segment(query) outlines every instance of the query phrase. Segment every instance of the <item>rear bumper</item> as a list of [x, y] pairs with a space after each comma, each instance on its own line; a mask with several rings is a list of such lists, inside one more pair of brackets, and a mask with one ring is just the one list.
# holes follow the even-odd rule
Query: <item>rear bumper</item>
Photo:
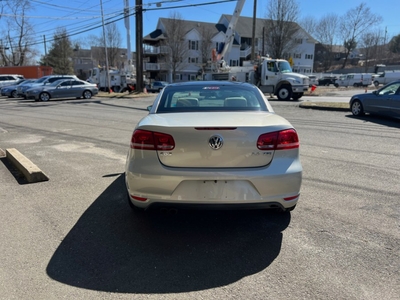
[[[159, 163], [153, 165], [141, 164], [140, 160], [134, 160], [128, 156], [125, 174], [126, 187], [134, 205], [143, 208], [167, 204], [173, 206], [177, 205], [193, 207], [198, 206], [205, 208], [209, 206], [216, 208], [220, 207], [229, 209], [236, 208], [288, 208], [296, 205], [299, 197], [302, 179], [302, 168], [299, 158], [294, 154], [298, 149], [281, 151], [286, 153], [276, 154], [271, 164], [265, 167], [251, 168], [205, 169], [168, 168]], [[135, 200], [132, 196], [142, 200]], [[294, 199], [284, 200], [289, 197]], [[154, 159], [158, 161], [156, 155]]]

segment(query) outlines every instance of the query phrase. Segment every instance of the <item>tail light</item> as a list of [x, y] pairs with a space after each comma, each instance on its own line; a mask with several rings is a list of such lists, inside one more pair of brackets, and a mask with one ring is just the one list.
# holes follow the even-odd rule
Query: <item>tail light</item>
[[285, 130], [274, 132], [262, 134], [258, 139], [257, 144], [257, 148], [261, 150], [285, 150], [290, 149], [299, 148], [299, 141], [297, 133], [294, 129]]
[[130, 147], [133, 149], [150, 150], [173, 150], [175, 146], [174, 140], [172, 136], [164, 133], [155, 132], [144, 130], [135, 130], [132, 136], [131, 141]]

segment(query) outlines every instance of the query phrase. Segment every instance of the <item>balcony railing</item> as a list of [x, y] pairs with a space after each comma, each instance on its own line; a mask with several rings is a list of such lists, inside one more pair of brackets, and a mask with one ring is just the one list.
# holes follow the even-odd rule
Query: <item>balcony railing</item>
[[151, 46], [145, 46], [143, 49], [144, 54], [164, 54], [168, 53], [168, 47], [166, 46], [157, 46], [159, 47]]
[[143, 68], [146, 71], [155, 71], [168, 70], [168, 66], [167, 63], [144, 63]]
[[244, 50], [241, 50], [240, 52], [240, 56], [241, 58], [245, 58], [251, 54], [252, 47], [249, 47]]

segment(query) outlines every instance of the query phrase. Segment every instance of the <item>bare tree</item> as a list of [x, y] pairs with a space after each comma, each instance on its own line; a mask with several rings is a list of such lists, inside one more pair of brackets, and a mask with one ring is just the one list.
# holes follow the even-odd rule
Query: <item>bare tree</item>
[[188, 42], [185, 38], [186, 30], [184, 26], [184, 22], [180, 13], [176, 12], [171, 12], [169, 19], [166, 19], [165, 26], [165, 34], [166, 38], [164, 43], [168, 50], [168, 53], [166, 58], [167, 64], [172, 74], [172, 80], [174, 83], [176, 76], [177, 72], [184, 67], [187, 63], [187, 56], [189, 49]]
[[349, 10], [342, 18], [340, 24], [340, 30], [341, 36], [345, 50], [345, 57], [343, 63], [342, 68], [345, 68], [349, 56], [352, 51], [357, 48], [357, 43], [361, 35], [372, 27], [378, 25], [382, 21], [382, 17], [376, 15], [371, 12], [369, 7], [364, 2], [354, 8]]
[[207, 61], [211, 60], [212, 46], [212, 39], [215, 33], [206, 26], [202, 26], [200, 29], [201, 40], [200, 41], [200, 47], [201, 56], [202, 72], [204, 72], [204, 69], [207, 65]]
[[272, 0], [268, 2], [266, 18], [265, 22], [267, 51], [275, 58], [282, 58], [285, 53], [289, 53], [295, 47], [294, 38], [298, 32], [299, 28], [296, 22], [299, 14], [299, 9], [296, 0]]
[[26, 17], [26, 13], [31, 9], [30, 1], [26, 0], [12, 0], [4, 2], [7, 3], [0, 8], [9, 11], [9, 16], [5, 17], [3, 16], [1, 24], [2, 31], [1, 32], [0, 45], [1, 49], [0, 54], [4, 65], [19, 66], [24, 65], [37, 55], [37, 51], [31, 46], [32, 38], [34, 32], [33, 28]]
[[313, 16], [307, 16], [303, 18], [298, 22], [301, 27], [309, 34], [314, 37], [315, 37], [315, 33], [317, 29], [318, 20]]
[[364, 58], [364, 65], [365, 71], [366, 73], [370, 64], [370, 60], [376, 59], [377, 57], [379, 45], [382, 38], [382, 33], [378, 30], [374, 32], [372, 31], [365, 32], [361, 35], [359, 44], [362, 49]]
[[119, 61], [120, 61], [119, 53], [119, 49], [121, 46], [122, 40], [121, 35], [117, 27], [116, 23], [111, 23], [107, 25], [106, 26], [106, 40], [107, 48], [108, 60], [110, 64], [110, 66], [117, 66]]
[[321, 61], [324, 72], [331, 68], [334, 57], [334, 47], [338, 29], [339, 19], [338, 15], [334, 14], [328, 14], [324, 16], [317, 22], [315, 30], [315, 37], [323, 46], [322, 48], [324, 49], [320, 55], [318, 55], [318, 60]]

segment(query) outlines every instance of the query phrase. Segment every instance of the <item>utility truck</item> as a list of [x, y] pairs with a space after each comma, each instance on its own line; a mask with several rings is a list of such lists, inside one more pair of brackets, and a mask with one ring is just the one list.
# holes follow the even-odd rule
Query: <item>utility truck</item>
[[235, 34], [235, 28], [242, 9], [244, 4], [245, 0], [238, 0], [232, 17], [226, 31], [224, 46], [220, 52], [219, 50], [217, 55], [213, 55], [213, 59], [207, 66], [203, 75], [203, 80], [233, 80], [241, 82], [249, 82], [259, 87], [262, 92], [277, 96], [281, 100], [298, 100], [303, 96], [304, 92], [308, 90], [309, 86], [309, 78], [307, 76], [293, 72], [289, 62], [283, 59], [275, 59], [268, 57], [260, 57], [254, 61], [244, 61], [242, 66], [236, 66], [232, 67], [228, 66], [226, 62], [234, 40]]
[[86, 81], [93, 83], [97, 85], [100, 91], [108, 91], [109, 85], [113, 92], [118, 92], [122, 93], [126, 91], [130, 92], [136, 90], [136, 74], [135, 69], [133, 65], [123, 70], [114, 69], [110, 69], [108, 73], [110, 80], [110, 85], [108, 81], [106, 69], [107, 68], [101, 67], [94, 68], [89, 71], [89, 76]]

